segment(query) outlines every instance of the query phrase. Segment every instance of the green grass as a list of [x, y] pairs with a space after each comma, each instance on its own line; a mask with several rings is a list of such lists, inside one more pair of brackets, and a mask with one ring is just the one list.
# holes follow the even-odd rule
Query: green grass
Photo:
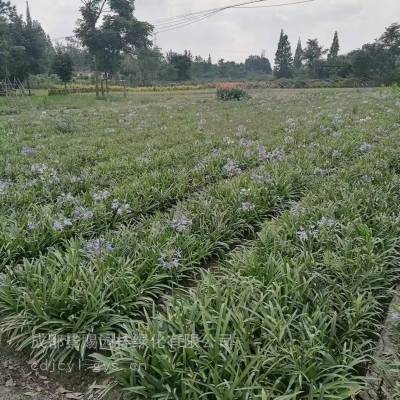
[[[399, 146], [400, 124], [397, 93], [371, 90], [284, 91], [254, 91], [250, 100], [239, 102], [218, 102], [212, 93], [142, 94], [100, 102], [88, 96], [21, 99], [17, 106], [0, 99], [0, 137], [2, 141], [0, 172], [0, 268], [0, 333], [15, 349], [30, 350], [35, 358], [91, 360], [94, 351], [87, 338], [115, 336], [122, 338], [96, 357], [96, 368], [110, 374], [130, 399], [351, 399], [367, 384], [364, 378], [398, 274], [400, 165]], [[181, 346], [179, 341], [189, 337], [202, 340]], [[146, 343], [132, 345], [140, 336]]]

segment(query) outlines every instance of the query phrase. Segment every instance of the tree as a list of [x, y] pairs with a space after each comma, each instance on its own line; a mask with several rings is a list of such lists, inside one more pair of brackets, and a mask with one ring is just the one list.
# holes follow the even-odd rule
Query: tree
[[299, 38], [294, 58], [293, 65], [296, 71], [301, 69], [304, 57], [303, 49], [302, 46], [301, 39]]
[[307, 42], [307, 46], [304, 51], [304, 57], [308, 66], [312, 66], [314, 62], [320, 60], [322, 56], [326, 53], [326, 49], [325, 51], [322, 46], [319, 45], [319, 43], [318, 39], [309, 39]]
[[185, 81], [190, 80], [191, 76], [192, 58], [191, 53], [187, 51], [184, 52], [184, 54], [179, 54], [171, 51], [167, 55], [167, 59], [168, 63], [172, 65], [175, 69], [177, 74], [177, 81]]
[[338, 32], [336, 31], [334, 35], [333, 41], [328, 55], [328, 60], [333, 60], [337, 58], [339, 53], [340, 48], [339, 41]]
[[256, 72], [264, 74], [271, 74], [272, 70], [270, 62], [264, 55], [260, 56], [255, 55], [251, 55], [246, 59], [245, 64], [246, 71], [251, 72]]
[[196, 56], [192, 64], [192, 77], [196, 79], [201, 79], [206, 75], [208, 74], [212, 67], [212, 62], [209, 62], [212, 60], [206, 60], [204, 59], [200, 56]]
[[8, 66], [10, 59], [10, 16], [12, 13], [12, 7], [10, 3], [0, 0], [0, 78], [8, 75]]
[[0, 17], [3, 18], [9, 18], [12, 14], [16, 14], [16, 10], [15, 6], [12, 6], [10, 2], [11, 1], [8, 1], [0, 0]]
[[52, 45], [50, 40], [38, 22], [32, 20], [30, 14], [29, 7], [27, 4], [27, 20], [25, 21], [17, 12], [15, 7], [10, 5], [10, 3], [0, 0], [0, 77], [7, 76], [11, 78], [26, 79], [31, 74], [43, 73], [48, 71], [49, 61], [53, 51]]
[[87, 49], [83, 48], [80, 43], [77, 39], [73, 37], [68, 37], [70, 38], [66, 38], [66, 43], [62, 46], [59, 45], [58, 48], [62, 50], [65, 53], [69, 54], [72, 60], [74, 67], [74, 71], [78, 73], [81, 72], [88, 72], [91, 68], [91, 59]]
[[309, 39], [307, 42], [307, 46], [304, 50], [304, 58], [309, 71], [310, 76], [314, 78], [323, 78], [327, 71], [324, 67], [324, 62], [322, 59], [322, 57], [327, 51], [323, 49], [323, 47], [319, 45], [318, 39]]
[[381, 37], [379, 41], [383, 46], [386, 50], [390, 51], [391, 53], [395, 55], [399, 55], [400, 53], [400, 24], [398, 23], [393, 23], [393, 24], [389, 26]]
[[293, 60], [291, 47], [287, 36], [282, 29], [281, 32], [278, 47], [276, 54], [275, 61], [275, 75], [279, 78], [290, 78], [292, 75], [292, 70]]
[[357, 50], [350, 53], [348, 57], [349, 57], [352, 67], [352, 71], [355, 76], [362, 79], [375, 81], [376, 83], [387, 84], [398, 82], [400, 82], [400, 68], [396, 60], [388, 49], [384, 47], [380, 41], [376, 41], [376, 42], [364, 45], [361, 50]]
[[153, 85], [159, 79], [163, 65], [164, 59], [162, 54], [159, 48], [155, 48], [153, 49], [144, 49], [139, 52], [137, 56], [138, 63], [141, 76], [141, 85]]
[[26, 52], [26, 57], [28, 72], [30, 74], [35, 74], [47, 72], [50, 66], [51, 60], [54, 54], [54, 49], [50, 38], [43, 29], [39, 22], [35, 20], [32, 20], [28, 2], [27, 3], [26, 22], [23, 26], [22, 30], [24, 38], [24, 43], [21, 45], [25, 46]]
[[124, 54], [134, 54], [139, 51], [150, 47], [152, 43], [149, 37], [153, 30], [153, 26], [146, 22], [138, 21], [134, 16], [134, 0], [81, 0], [82, 4], [80, 9], [81, 17], [78, 21], [78, 25], [75, 31], [76, 35], [81, 41], [84, 47], [87, 48], [94, 61], [94, 68], [96, 75], [96, 95], [99, 96], [99, 72], [102, 71], [111, 74], [115, 72], [119, 69]]
[[32, 27], [33, 26], [33, 22], [31, 17], [29, 5], [28, 0], [26, 3], [26, 23], [28, 27]]
[[69, 53], [64, 52], [60, 49], [58, 49], [53, 59], [52, 66], [52, 72], [57, 74], [66, 87], [67, 83], [71, 81], [73, 74], [73, 62], [71, 57]]

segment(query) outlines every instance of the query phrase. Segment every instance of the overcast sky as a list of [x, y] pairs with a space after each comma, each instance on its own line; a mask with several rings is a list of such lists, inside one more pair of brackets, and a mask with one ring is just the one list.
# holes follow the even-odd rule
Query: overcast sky
[[[162, 33], [157, 36], [157, 43], [164, 50], [182, 51], [189, 48], [194, 55], [198, 54], [206, 57], [210, 52], [214, 61], [220, 58], [242, 61], [250, 54], [260, 54], [264, 49], [269, 58], [273, 60], [281, 27], [287, 32], [294, 48], [299, 35], [304, 41], [308, 38], [319, 38], [322, 44], [329, 47], [335, 30], [339, 31], [342, 53], [357, 48], [364, 43], [371, 41], [380, 36], [386, 26], [394, 22], [400, 22], [400, 0], [318, 0], [312, 3], [301, 4], [278, 8], [238, 9], [229, 10], [198, 23], [175, 31]], [[45, 29], [53, 39], [72, 34], [79, 12], [80, 0], [29, 0], [32, 17], [40, 21]], [[136, 17], [152, 22], [158, 19], [236, 3], [237, 0], [136, 0]], [[25, 0], [10, 0], [17, 5], [19, 11], [25, 14]], [[297, 0], [269, 0], [264, 4], [278, 4]]]

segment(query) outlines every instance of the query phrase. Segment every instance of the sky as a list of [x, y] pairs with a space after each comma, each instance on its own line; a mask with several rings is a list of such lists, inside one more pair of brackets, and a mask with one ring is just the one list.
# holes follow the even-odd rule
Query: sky
[[[339, 32], [342, 54], [360, 47], [365, 43], [370, 42], [379, 37], [387, 26], [394, 22], [400, 22], [400, 0], [318, 0], [314, 2], [274, 8], [240, 9], [228, 10], [196, 24], [176, 30], [157, 34], [157, 45], [165, 51], [171, 49], [179, 52], [189, 48], [194, 55], [206, 57], [211, 54], [214, 62], [222, 58], [226, 60], [244, 61], [251, 54], [259, 54], [263, 51], [273, 61], [281, 28], [288, 34], [294, 49], [300, 36], [303, 42], [310, 38], [318, 38], [323, 46], [330, 47], [335, 30]], [[29, 0], [32, 18], [40, 21], [43, 27], [53, 39], [71, 35], [79, 15], [80, 0]], [[136, 18], [152, 22], [164, 18], [236, 3], [240, 0], [136, 0]], [[25, 14], [25, 0], [11, 0], [17, 7], [20, 13]], [[266, 0], [265, 5], [292, 2], [297, 0]]]

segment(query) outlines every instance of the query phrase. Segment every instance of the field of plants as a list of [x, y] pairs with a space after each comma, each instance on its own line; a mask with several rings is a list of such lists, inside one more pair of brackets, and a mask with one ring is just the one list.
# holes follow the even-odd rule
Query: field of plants
[[218, 101], [214, 92], [138, 93], [97, 102], [91, 95], [24, 99], [14, 105], [0, 98], [0, 335], [7, 345], [41, 360], [82, 360], [112, 378], [112, 384], [129, 399], [256, 399], [355, 399], [368, 384], [367, 375], [400, 271], [400, 98], [395, 92], [371, 89], [311, 89], [307, 90], [254, 90], [244, 101]]

